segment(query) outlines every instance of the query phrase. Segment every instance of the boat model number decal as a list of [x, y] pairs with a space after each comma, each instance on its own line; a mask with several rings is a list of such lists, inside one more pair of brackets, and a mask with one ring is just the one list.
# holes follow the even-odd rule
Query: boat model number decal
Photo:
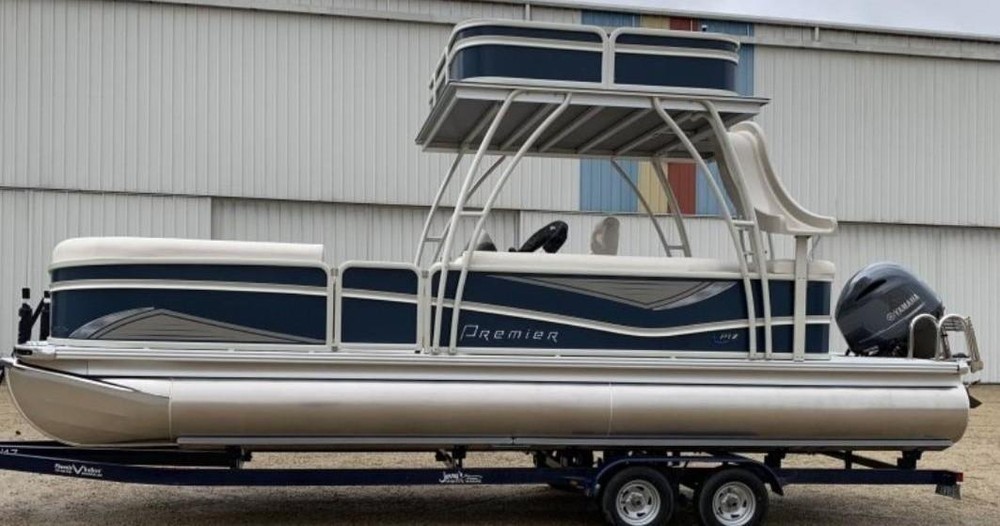
[[713, 337], [713, 341], [715, 344], [722, 345], [728, 344], [736, 341], [740, 338], [740, 333], [736, 331], [732, 331], [730, 332], [726, 332], [714, 335]]
[[558, 343], [559, 331], [526, 329], [498, 329], [482, 328], [477, 324], [467, 324], [462, 327], [459, 341], [502, 342], [531, 341], [541, 341], [554, 343]]
[[914, 293], [899, 305], [891, 310], [886, 315], [886, 320], [890, 322], [894, 321], [902, 315], [913, 306], [920, 301], [919, 294]]
[[58, 474], [84, 477], [99, 478], [103, 478], [103, 474], [101, 469], [82, 465], [74, 464], [54, 463], [53, 467], [54, 473]]
[[0, 448], [0, 455], [17, 455], [18, 453], [18, 448]]
[[467, 474], [461, 471], [457, 471], [455, 472], [442, 472], [442, 477], [437, 481], [441, 484], [483, 484], [483, 475]]

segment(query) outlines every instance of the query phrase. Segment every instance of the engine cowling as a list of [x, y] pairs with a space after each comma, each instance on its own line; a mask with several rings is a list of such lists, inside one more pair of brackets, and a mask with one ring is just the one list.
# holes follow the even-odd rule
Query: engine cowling
[[867, 356], [906, 356], [910, 323], [917, 316], [928, 313], [940, 318], [944, 312], [944, 305], [939, 296], [924, 282], [904, 267], [890, 262], [881, 262], [867, 266], [856, 273], [844, 286], [835, 310], [836, 321], [852, 353]]

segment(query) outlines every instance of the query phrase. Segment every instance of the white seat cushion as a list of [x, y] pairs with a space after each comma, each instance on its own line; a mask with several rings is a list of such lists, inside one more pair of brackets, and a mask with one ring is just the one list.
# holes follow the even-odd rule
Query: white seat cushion
[[122, 237], [90, 237], [65, 240], [57, 245], [53, 251], [52, 266], [61, 266], [75, 264], [85, 264], [89, 261], [116, 261], [127, 263], [131, 260], [148, 262], [152, 260], [234, 260], [321, 263], [323, 259], [323, 246], [316, 244], [300, 244], [188, 239]]

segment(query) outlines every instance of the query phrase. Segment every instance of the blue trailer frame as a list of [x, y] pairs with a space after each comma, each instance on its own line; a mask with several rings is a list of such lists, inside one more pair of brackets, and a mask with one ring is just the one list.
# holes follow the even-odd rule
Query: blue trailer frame
[[0, 469], [5, 470], [114, 482], [174, 486], [335, 486], [478, 485], [555, 484], [577, 488], [589, 496], [598, 495], [603, 482], [612, 474], [626, 467], [644, 466], [684, 473], [735, 465], [752, 471], [776, 493], [781, 494], [786, 486], [796, 484], [862, 485], [935, 485], [939, 494], [960, 498], [961, 472], [936, 469], [916, 469], [919, 452], [905, 452], [895, 465], [849, 452], [815, 453], [843, 460], [843, 468], [786, 468], [781, 466], [782, 459], [791, 452], [778, 450], [767, 454], [763, 461], [737, 454], [672, 452], [662, 455], [616, 455], [591, 467], [535, 467], [467, 468], [461, 466], [465, 451], [440, 452], [438, 458], [446, 463], [443, 468], [290, 469], [276, 468], [246, 468], [245, 464], [252, 459], [252, 453], [238, 448], [208, 451], [175, 449], [77, 448], [49, 441], [0, 442]]

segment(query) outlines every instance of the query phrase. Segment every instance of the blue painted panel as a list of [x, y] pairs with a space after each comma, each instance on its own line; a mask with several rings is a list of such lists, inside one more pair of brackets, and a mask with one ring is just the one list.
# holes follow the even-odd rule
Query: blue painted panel
[[[612, 333], [599, 330], [544, 321], [522, 319], [510, 316], [463, 310], [458, 336], [459, 347], [562, 349], [643, 350], [687, 351], [747, 352], [748, 329], [715, 330], [669, 337], [643, 337]], [[811, 354], [824, 354], [828, 352], [828, 326], [811, 325], [806, 328], [806, 353]], [[792, 353], [793, 326], [784, 325], [772, 328], [772, 348], [775, 353]], [[445, 309], [442, 319], [444, 328], [450, 326], [451, 309]], [[762, 328], [758, 330], [758, 346], [763, 346], [764, 332]], [[443, 330], [440, 345], [447, 345], [450, 336]]]
[[[754, 45], [742, 45], [739, 52], [739, 64], [736, 75], [736, 90], [739, 94], [752, 97], [754, 89]], [[754, 24], [741, 22], [727, 21], [701, 20], [701, 25], [706, 27], [706, 31], [741, 36], [754, 36]]]
[[403, 294], [416, 294], [418, 289], [419, 281], [415, 271], [408, 269], [384, 268], [370, 268], [362, 266], [356, 267], [352, 266], [344, 269], [341, 275], [341, 284], [344, 289], [359, 289], [373, 291], [393, 292]]
[[476, 45], [460, 50], [451, 61], [450, 78], [458, 80], [477, 77], [504, 77], [583, 82], [601, 82], [602, 56], [600, 52], [498, 45]]
[[[722, 209], [714, 193], [708, 180], [701, 169], [698, 169], [696, 177], [696, 189], [695, 210], [697, 215], [721, 215]], [[732, 203], [722, 182], [720, 174], [716, 162], [712, 161], [708, 163], [710, 177], [717, 183], [722, 191], [727, 205], [731, 212], [733, 209]]]
[[[52, 336], [66, 338], [78, 328], [87, 323], [110, 314], [141, 308], [162, 309], [243, 327], [310, 339], [321, 342], [326, 339], [326, 296], [320, 296], [232, 291], [148, 289], [84, 289], [54, 292], [52, 300]], [[184, 334], [178, 334], [170, 341], [184, 341]]]
[[341, 341], [348, 343], [414, 344], [416, 340], [416, 332], [417, 308], [416, 303], [406, 303], [350, 298], [344, 298], [342, 302]]
[[[673, 305], [669, 308], [636, 305], [623, 300], [595, 295], [584, 290], [588, 283], [607, 285], [608, 281], [621, 280], [624, 291], [635, 284], [635, 278], [619, 276], [595, 276], [511, 274], [470, 272], [463, 295], [464, 301], [519, 309], [549, 315], [557, 315], [640, 328], [662, 328], [694, 324], [746, 319], [747, 314], [744, 290], [738, 280], [681, 279], [671, 278], [648, 278], [648, 282], [668, 284], [684, 283], [692, 285], [708, 282], [729, 282], [729, 288], [694, 303]], [[770, 283], [772, 315], [776, 317], [792, 316], [794, 300], [793, 281], [773, 279]], [[828, 315], [830, 307], [830, 282], [811, 281], [808, 285], [807, 315]], [[756, 280], [753, 285], [757, 313], [763, 312], [760, 282]], [[571, 278], [577, 281], [578, 290], [569, 290], [568, 285], [547, 283], [546, 280]], [[453, 299], [458, 278], [449, 273], [446, 297]], [[432, 296], [437, 291], [438, 273], [432, 279]]]
[[[580, 164], [581, 171], [580, 192], [580, 209], [586, 211], [615, 212], [636, 212], [638, 200], [634, 192], [607, 160], [581, 159]], [[633, 182], [638, 184], [638, 161], [621, 161], [620, 164]]]
[[607, 27], [636, 27], [640, 25], [640, 16], [636, 14], [589, 10], [583, 10], [581, 13], [581, 22], [584, 24], [595, 25]]

